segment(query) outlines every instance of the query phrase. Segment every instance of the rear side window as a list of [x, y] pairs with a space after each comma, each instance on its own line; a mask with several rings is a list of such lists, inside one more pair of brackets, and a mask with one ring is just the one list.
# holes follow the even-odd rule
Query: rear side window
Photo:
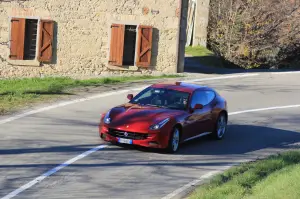
[[195, 91], [195, 92], [192, 97], [191, 104], [192, 109], [194, 107], [195, 107], [196, 104], [199, 104], [206, 105], [207, 101], [207, 97], [204, 91]]
[[195, 92], [192, 97], [191, 102], [191, 107], [193, 107], [197, 104], [202, 104], [204, 106], [209, 104], [215, 97], [215, 93], [211, 91], [195, 91]]
[[207, 104], [208, 104], [212, 101], [213, 101], [215, 97], [215, 93], [212, 91], [205, 91], [205, 93], [207, 97]]

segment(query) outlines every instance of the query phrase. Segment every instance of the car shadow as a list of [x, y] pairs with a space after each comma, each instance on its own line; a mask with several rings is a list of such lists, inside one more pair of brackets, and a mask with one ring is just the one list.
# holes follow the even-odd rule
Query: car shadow
[[[228, 130], [225, 136], [222, 140], [214, 140], [207, 136], [198, 138], [185, 143], [181, 144], [179, 151], [172, 155], [239, 155], [248, 153], [271, 147], [279, 149], [284, 149], [288, 147], [288, 145], [300, 142], [300, 132], [297, 132], [267, 127], [262, 126], [246, 125], [237, 125], [233, 124], [228, 126]], [[152, 153], [166, 153], [164, 150], [147, 148], [135, 146], [119, 145], [120, 146], [129, 149]]]
[[[80, 162], [68, 165], [72, 169], [87, 167], [100, 167], [104, 168], [132, 166], [150, 166], [157, 169], [160, 173], [164, 166], [183, 167], [211, 167], [209, 169], [213, 169], [214, 167], [225, 166], [234, 162], [239, 163], [242, 159], [251, 157], [251, 153], [265, 149], [272, 153], [278, 150], [285, 149], [294, 149], [299, 147], [288, 145], [300, 143], [300, 132], [273, 128], [264, 126], [246, 125], [240, 125], [234, 124], [229, 126], [226, 136], [223, 140], [212, 140], [207, 137], [204, 137], [182, 144], [179, 151], [173, 154], [169, 154], [162, 150], [141, 147], [129, 145], [114, 145], [117, 147], [108, 147], [101, 150], [105, 153], [94, 153], [90, 155], [90, 160], [95, 160], [95, 162]], [[30, 148], [0, 149], [0, 156], [23, 154], [47, 154], [47, 156], [61, 154], [61, 155], [73, 153], [78, 155], [78, 153], [84, 152], [100, 145], [88, 144], [62, 146], [51, 146], [39, 148]], [[31, 164], [4, 164], [0, 165], [0, 172], [6, 172], [6, 169], [31, 169], [35, 171], [44, 172], [52, 168], [57, 166], [57, 162], [35, 162]], [[100, 155], [103, 162], [98, 162]], [[149, 161], [149, 155], [154, 158]], [[156, 154], [159, 156], [151, 156]], [[262, 154], [261, 152], [256, 154]]]
[[194, 140], [188, 143], [183, 144], [181, 150], [178, 154], [191, 155], [195, 155], [199, 154], [204, 155], [220, 155], [239, 154], [243, 154], [271, 147], [281, 149], [288, 147], [288, 145], [300, 142], [300, 132], [297, 132], [267, 127], [262, 126], [246, 125], [229, 125], [227, 133], [223, 140], [212, 140], [207, 137], [201, 139]]

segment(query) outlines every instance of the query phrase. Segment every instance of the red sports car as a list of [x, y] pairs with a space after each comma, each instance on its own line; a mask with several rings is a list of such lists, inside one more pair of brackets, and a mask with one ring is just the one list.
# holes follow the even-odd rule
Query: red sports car
[[228, 118], [227, 104], [226, 100], [213, 89], [205, 86], [177, 82], [173, 84], [155, 84], [148, 87], [143, 90], [135, 96], [131, 94], [128, 95], [129, 102], [125, 104], [115, 107], [102, 115], [99, 127], [99, 133], [101, 138], [106, 141], [114, 143], [132, 144], [147, 147], [165, 149], [173, 154], [179, 149], [180, 143], [188, 141], [205, 135], [209, 135], [216, 139], [222, 139], [226, 131]]

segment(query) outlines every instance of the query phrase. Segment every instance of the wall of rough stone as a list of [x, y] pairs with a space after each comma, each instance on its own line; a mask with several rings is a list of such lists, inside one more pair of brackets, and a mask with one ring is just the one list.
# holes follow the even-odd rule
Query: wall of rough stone
[[192, 45], [195, 46], [202, 46], [206, 47], [207, 45], [207, 28], [208, 26], [209, 16], [210, 0], [196, 0], [196, 5], [195, 20], [194, 33], [193, 37], [193, 41]]
[[[8, 2], [0, 1], [0, 78], [15, 77], [65, 76], [80, 78], [111, 75], [126, 74], [144, 74], [167, 73], [177, 73], [177, 49], [178, 27], [179, 19], [176, 13], [179, 6], [179, 0], [165, 0], [161, 1], [153, 0], [76, 0], [69, 1], [55, 0], [28, 0], [23, 2], [16, 0], [12, 0]], [[25, 66], [21, 66], [19, 62], [13, 62], [8, 60], [9, 52], [9, 26], [10, 22], [9, 17], [13, 16], [28, 17], [47, 19], [51, 19], [55, 21], [54, 62], [50, 64], [43, 64], [39, 66], [38, 61], [27, 62]], [[123, 68], [108, 66], [110, 27], [111, 23], [141, 24], [146, 25], [152, 25], [154, 28], [153, 36], [152, 65], [149, 69], [143, 69], [135, 67]], [[143, 7], [148, 7], [150, 12], [146, 15], [143, 15]]]

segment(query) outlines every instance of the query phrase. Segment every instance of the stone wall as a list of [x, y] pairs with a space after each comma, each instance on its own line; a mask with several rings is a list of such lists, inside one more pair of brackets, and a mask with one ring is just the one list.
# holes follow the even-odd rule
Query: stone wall
[[[177, 14], [179, 5], [179, 0], [165, 0], [161, 1], [145, 0], [74, 0], [70, 1], [54, 0], [30, 0], [24, 1], [13, 0], [5, 2], [0, 1], [0, 78], [15, 77], [65, 76], [69, 76], [78, 78], [98, 76], [125, 74], [143, 74], [166, 73], [177, 73], [177, 54], [178, 30], [179, 19]], [[55, 21], [54, 47], [54, 61], [50, 64], [41, 64], [36, 61], [25, 62], [27, 63], [9, 61], [9, 26], [10, 22], [9, 17], [13, 16], [28, 17], [47, 19], [51, 19]], [[152, 59], [152, 66], [148, 69], [143, 69], [135, 67], [131, 67], [123, 68], [108, 66], [110, 33], [110, 26], [112, 23], [152, 25], [154, 28], [153, 34]], [[149, 8], [148, 15], [143, 12], [143, 7]]]

